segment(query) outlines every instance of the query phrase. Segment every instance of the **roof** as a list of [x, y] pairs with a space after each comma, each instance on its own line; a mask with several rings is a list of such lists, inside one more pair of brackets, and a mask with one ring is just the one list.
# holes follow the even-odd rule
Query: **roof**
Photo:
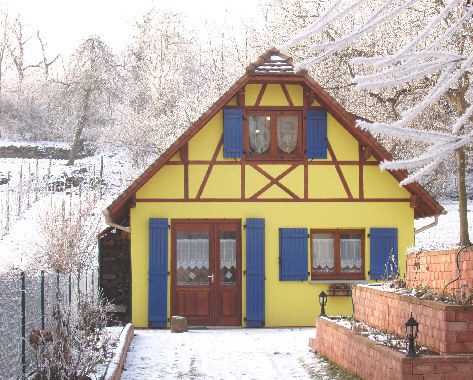
[[292, 58], [289, 57], [279, 52], [276, 48], [271, 48], [266, 53], [259, 57], [256, 61], [252, 63], [246, 68], [246, 72], [251, 75], [278, 75], [305, 76], [306, 74], [306, 70], [297, 72], [295, 71]]
[[[239, 79], [203, 114], [155, 161], [121, 194], [107, 207], [113, 222], [122, 223], [128, 218], [130, 205], [134, 195], [149, 179], [163, 167], [166, 162], [170, 159], [234, 97], [240, 89], [253, 80], [270, 82], [285, 80], [306, 85], [309, 90], [314, 92], [315, 99], [324, 108], [354, 137], [365, 147], [370, 147], [372, 156], [379, 161], [392, 160], [392, 156], [385, 149], [371, 134], [356, 127], [356, 122], [359, 118], [347, 111], [313, 79], [307, 75], [305, 70], [295, 73], [292, 59], [282, 54], [277, 49], [273, 48], [266, 52], [253, 63], [248, 66], [244, 75]], [[443, 211], [443, 207], [418, 183], [412, 183], [404, 186], [414, 196], [415, 208], [415, 218], [419, 218], [438, 215]], [[406, 178], [409, 174], [404, 170], [388, 170], [398, 182]]]

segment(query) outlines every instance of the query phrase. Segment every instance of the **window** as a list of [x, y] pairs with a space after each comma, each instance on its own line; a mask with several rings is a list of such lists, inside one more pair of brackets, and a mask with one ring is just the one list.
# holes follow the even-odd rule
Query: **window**
[[300, 112], [289, 112], [279, 111], [268, 112], [262, 111], [260, 112], [249, 112], [247, 124], [247, 147], [248, 157], [267, 158], [297, 158], [302, 157], [302, 121]]
[[365, 234], [364, 230], [340, 230], [311, 230], [311, 247], [312, 279], [365, 279], [364, 270], [364, 238]]

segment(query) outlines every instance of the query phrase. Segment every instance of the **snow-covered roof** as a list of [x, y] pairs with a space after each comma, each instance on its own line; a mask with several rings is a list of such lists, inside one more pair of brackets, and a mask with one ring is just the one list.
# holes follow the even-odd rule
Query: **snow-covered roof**
[[[136, 192], [155, 174], [199, 131], [243, 88], [249, 83], [261, 82], [279, 82], [283, 83], [287, 80], [291, 82], [300, 84], [306, 88], [308, 92], [313, 94], [316, 101], [325, 109], [365, 148], [369, 148], [370, 153], [377, 161], [392, 160], [392, 156], [385, 149], [372, 135], [356, 127], [356, 117], [348, 112], [312, 78], [304, 71], [296, 73], [286, 70], [286, 64], [280, 65], [280, 69], [277, 73], [269, 69], [271, 63], [280, 63], [285, 62], [292, 67], [292, 59], [282, 54], [277, 49], [272, 48], [247, 67], [245, 74], [239, 79], [153, 163], [107, 208], [114, 223], [128, 225], [129, 208], [134, 206]], [[415, 219], [442, 214], [443, 208], [419, 183], [411, 183], [404, 186], [412, 195], [411, 201], [414, 208]], [[399, 182], [407, 177], [408, 173], [404, 170], [387, 170]]]
[[272, 48], [262, 55], [254, 62], [249, 65], [246, 69], [246, 72], [251, 75], [305, 75], [307, 74], [305, 70], [300, 71], [296, 72], [294, 68], [293, 62], [291, 58], [279, 52], [276, 48]]

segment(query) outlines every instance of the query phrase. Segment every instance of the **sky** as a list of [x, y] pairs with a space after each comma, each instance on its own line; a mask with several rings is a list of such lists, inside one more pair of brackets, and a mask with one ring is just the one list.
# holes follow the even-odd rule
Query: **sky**
[[189, 18], [198, 23], [205, 18], [218, 19], [226, 10], [235, 17], [243, 16], [256, 6], [257, 0], [240, 0], [236, 1], [224, 0], [176, 0], [167, 2], [156, 0], [73, 0], [0, 0], [0, 9], [7, 10], [12, 18], [19, 14], [33, 36], [39, 28], [43, 40], [48, 44], [47, 51], [53, 56], [60, 52], [64, 56], [69, 56], [79, 45], [86, 38], [91, 35], [100, 35], [105, 42], [115, 50], [120, 50], [129, 42], [133, 31], [133, 25], [151, 8], [175, 10], [190, 14]]

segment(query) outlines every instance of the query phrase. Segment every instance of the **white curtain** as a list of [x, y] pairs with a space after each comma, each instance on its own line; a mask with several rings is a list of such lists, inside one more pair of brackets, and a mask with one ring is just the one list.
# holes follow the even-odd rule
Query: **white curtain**
[[313, 267], [316, 268], [320, 267], [323, 270], [317, 270], [324, 272], [333, 272], [334, 266], [334, 251], [333, 238], [319, 238], [315, 237], [312, 239], [313, 255]]
[[232, 239], [220, 239], [220, 268], [226, 267], [227, 268], [236, 267], [236, 240]]
[[293, 152], [297, 145], [298, 139], [298, 117], [290, 115], [288, 116], [279, 116], [277, 125], [278, 137], [278, 148], [285, 153], [289, 153]]
[[342, 269], [348, 267], [357, 269], [361, 270], [362, 261], [361, 248], [361, 239], [341, 239], [340, 243], [341, 255], [341, 265]]
[[266, 116], [250, 116], [249, 121], [249, 135], [251, 152], [255, 154], [260, 154], [265, 153], [269, 149], [270, 145], [270, 120], [266, 119]]
[[177, 239], [177, 268], [185, 268], [189, 267], [192, 268], [196, 267], [200, 269], [201, 268], [209, 268], [209, 239]]

